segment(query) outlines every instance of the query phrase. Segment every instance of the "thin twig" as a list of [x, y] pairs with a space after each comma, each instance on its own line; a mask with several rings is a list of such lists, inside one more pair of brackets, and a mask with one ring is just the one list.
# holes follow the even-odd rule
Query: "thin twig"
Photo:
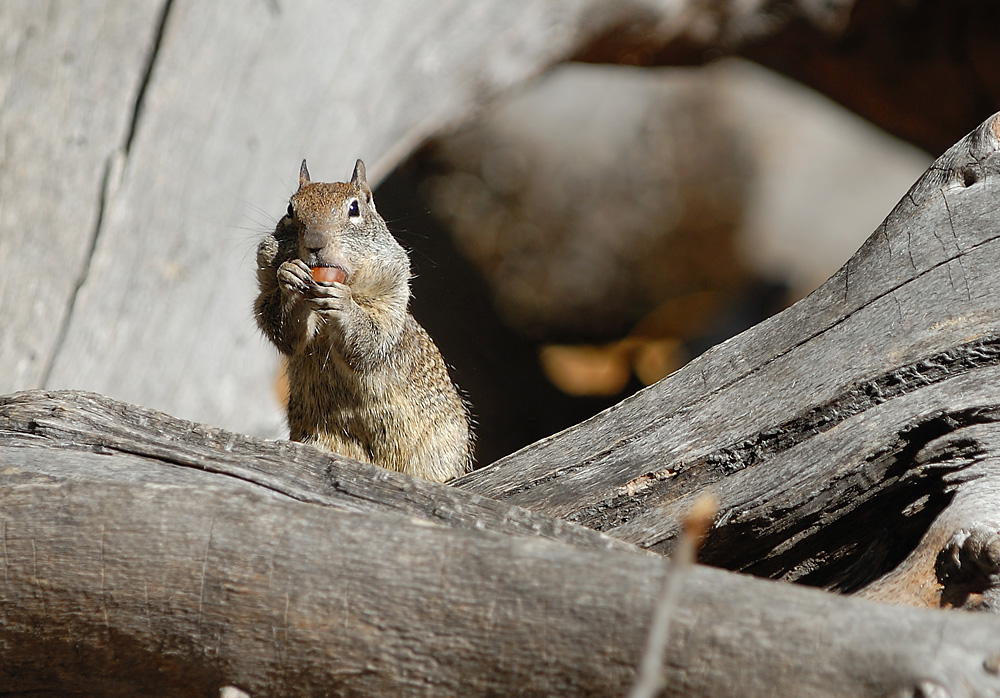
[[665, 675], [662, 669], [663, 658], [669, 636], [670, 621], [685, 577], [695, 562], [697, 551], [716, 514], [718, 503], [713, 495], [706, 493], [699, 496], [685, 517], [683, 529], [664, 574], [659, 594], [653, 614], [648, 637], [636, 680], [626, 698], [655, 698], [666, 685]]

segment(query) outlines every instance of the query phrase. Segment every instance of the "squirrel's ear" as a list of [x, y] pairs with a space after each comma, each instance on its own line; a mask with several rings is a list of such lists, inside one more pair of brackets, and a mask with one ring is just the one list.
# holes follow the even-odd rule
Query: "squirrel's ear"
[[307, 160], [303, 159], [300, 169], [299, 180], [299, 186], [301, 187], [305, 184], [310, 182], [310, 176], [307, 167], [306, 161]]
[[372, 201], [372, 192], [366, 180], [366, 173], [365, 166], [362, 160], [358, 159], [356, 163], [351, 182], [357, 187], [358, 187], [365, 196], [369, 203]]

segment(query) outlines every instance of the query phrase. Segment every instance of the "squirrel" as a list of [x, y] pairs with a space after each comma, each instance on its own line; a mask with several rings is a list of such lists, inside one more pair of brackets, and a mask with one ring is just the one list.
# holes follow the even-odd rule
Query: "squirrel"
[[291, 440], [309, 443], [341, 455], [442, 483], [472, 470], [472, 433], [469, 413], [433, 340], [408, 311], [410, 270], [409, 257], [377, 212], [362, 160], [358, 159], [350, 182], [311, 182], [305, 159], [300, 168], [299, 187], [273, 232], [260, 241], [257, 251], [258, 296], [254, 308], [257, 325], [287, 359], [289, 390], [287, 414]]

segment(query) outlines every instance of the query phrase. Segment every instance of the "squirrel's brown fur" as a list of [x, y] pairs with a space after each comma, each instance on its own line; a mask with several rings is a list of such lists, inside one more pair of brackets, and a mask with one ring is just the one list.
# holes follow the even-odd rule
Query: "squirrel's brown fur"
[[[289, 390], [288, 418], [291, 439], [310, 443], [353, 458], [436, 481], [446, 481], [471, 470], [471, 433], [467, 411], [452, 381], [436, 345], [408, 311], [410, 269], [408, 256], [376, 211], [362, 161], [358, 160], [350, 183], [311, 183], [305, 161], [300, 170], [300, 189], [291, 197], [288, 212], [257, 248], [257, 274], [260, 291], [254, 307], [259, 327], [288, 359]], [[314, 281], [313, 267], [338, 267], [346, 276], [343, 283]]]

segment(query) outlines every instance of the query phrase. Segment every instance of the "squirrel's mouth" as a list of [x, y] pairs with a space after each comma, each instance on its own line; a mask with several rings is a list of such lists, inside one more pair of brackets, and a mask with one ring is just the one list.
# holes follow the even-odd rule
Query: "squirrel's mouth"
[[314, 281], [325, 283], [346, 283], [348, 274], [345, 268], [337, 264], [321, 264], [310, 267]]

